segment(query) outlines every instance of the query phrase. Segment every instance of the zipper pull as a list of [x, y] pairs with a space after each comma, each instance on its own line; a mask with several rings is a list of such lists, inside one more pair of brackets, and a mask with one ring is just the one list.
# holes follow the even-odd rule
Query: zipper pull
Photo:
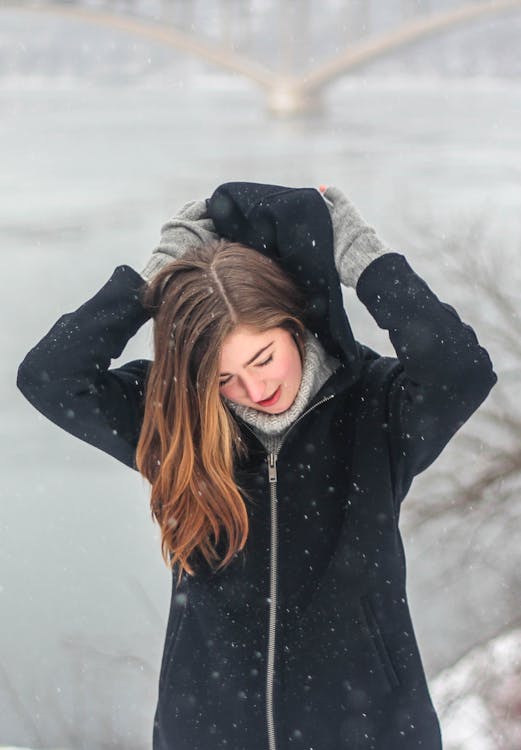
[[275, 452], [271, 452], [267, 457], [269, 482], [273, 483], [277, 482], [277, 476], [276, 463], [277, 457]]

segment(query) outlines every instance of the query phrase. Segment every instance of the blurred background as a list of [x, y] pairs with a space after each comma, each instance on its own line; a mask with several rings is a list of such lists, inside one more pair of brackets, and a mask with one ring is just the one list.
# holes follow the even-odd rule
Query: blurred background
[[[150, 747], [161, 655], [170, 599], [171, 576], [160, 555], [158, 527], [151, 522], [146, 481], [112, 458], [72, 437], [40, 416], [16, 389], [16, 370], [25, 355], [63, 313], [74, 310], [101, 287], [120, 263], [141, 270], [158, 241], [161, 225], [187, 201], [209, 196], [221, 181], [244, 180], [295, 186], [338, 185], [391, 248], [401, 252], [441, 299], [453, 305], [489, 352], [500, 381], [429, 471], [417, 477], [401, 512], [410, 607], [434, 703], [440, 716], [445, 750], [520, 750], [521, 744], [521, 552], [520, 547], [521, 407], [519, 398], [521, 263], [521, 2], [414, 0], [71, 0], [59, 3], [2, 2], [0, 6], [0, 228], [5, 269], [2, 305], [2, 382], [0, 546], [0, 744], [69, 750], [140, 749]], [[345, 290], [345, 304], [357, 339], [385, 354], [395, 355], [386, 333], [378, 328], [352, 290]], [[151, 323], [146, 323], [113, 366], [138, 357], [151, 357]]]

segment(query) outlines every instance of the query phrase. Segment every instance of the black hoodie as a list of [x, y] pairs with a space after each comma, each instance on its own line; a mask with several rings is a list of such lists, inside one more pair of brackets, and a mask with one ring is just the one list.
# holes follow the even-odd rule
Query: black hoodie
[[[380, 327], [387, 330], [398, 357], [383, 357], [355, 340], [343, 307], [340, 284], [334, 263], [332, 227], [327, 207], [317, 190], [229, 182], [217, 189], [207, 204], [218, 234], [251, 246], [278, 260], [308, 293], [312, 310], [306, 326], [318, 336], [325, 349], [342, 363], [287, 432], [278, 454], [268, 455], [248, 425], [236, 416], [250, 455], [236, 464], [237, 483], [251, 494], [255, 503], [246, 502], [251, 527], [246, 547], [223, 572], [213, 573], [199, 558], [196, 577], [185, 576], [176, 591], [174, 569], [171, 605], [161, 669], [153, 736], [153, 750], [441, 750], [439, 723], [430, 698], [407, 604], [405, 559], [399, 528], [400, 507], [415, 475], [426, 469], [487, 396], [497, 379], [486, 351], [451, 306], [440, 301], [400, 253], [388, 253], [371, 262], [358, 279], [356, 293]], [[137, 360], [110, 371], [109, 366], [148, 317], [138, 298], [143, 279], [130, 266], [118, 266], [106, 284], [76, 311], [62, 316], [19, 366], [17, 385], [31, 403], [56, 424], [133, 468], [143, 411], [143, 394], [149, 360]]]

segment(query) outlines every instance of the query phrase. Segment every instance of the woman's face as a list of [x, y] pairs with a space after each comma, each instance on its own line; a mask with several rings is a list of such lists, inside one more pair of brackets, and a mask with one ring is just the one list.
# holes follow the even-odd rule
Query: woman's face
[[302, 374], [302, 366], [299, 350], [291, 334], [282, 328], [276, 327], [263, 332], [244, 326], [237, 326], [226, 338], [223, 344], [220, 361], [220, 393], [230, 401], [272, 414], [277, 414], [286, 410], [292, 405], [300, 386]]

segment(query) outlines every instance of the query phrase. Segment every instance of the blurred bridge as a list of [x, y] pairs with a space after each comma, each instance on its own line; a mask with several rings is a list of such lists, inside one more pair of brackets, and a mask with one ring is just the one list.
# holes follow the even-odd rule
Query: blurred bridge
[[368, 62], [426, 38], [494, 14], [521, 10], [521, 0], [386, 0], [347, 0], [332, 7], [327, 2], [310, 0], [220, 0], [210, 3], [206, 0], [66, 0], [50, 2], [12, 3], [19, 10], [58, 15], [140, 36], [198, 57], [224, 70], [244, 76], [266, 91], [268, 108], [278, 115], [290, 114], [317, 107], [322, 90], [331, 82]]

